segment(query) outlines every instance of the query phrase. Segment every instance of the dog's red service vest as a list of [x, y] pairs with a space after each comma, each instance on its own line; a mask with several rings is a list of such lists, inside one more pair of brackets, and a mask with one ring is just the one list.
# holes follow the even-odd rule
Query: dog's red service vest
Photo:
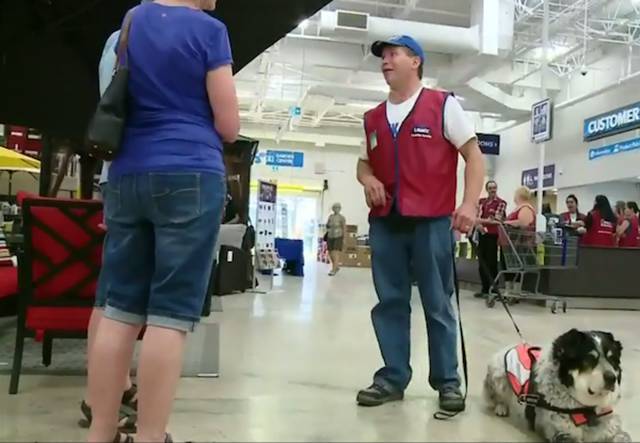
[[[535, 393], [531, 392], [531, 377], [533, 364], [538, 361], [541, 353], [541, 349], [527, 344], [520, 344], [507, 351], [504, 358], [507, 377], [514, 393], [518, 398]], [[571, 413], [570, 416], [573, 422], [577, 426], [581, 426], [589, 423], [589, 418], [583, 413]], [[596, 414], [598, 418], [612, 413], [613, 409], [606, 409]]]
[[365, 114], [364, 122], [369, 163], [376, 178], [382, 182], [387, 193], [387, 204], [382, 207], [376, 207], [371, 210], [371, 216], [378, 217], [389, 215], [394, 203], [397, 211], [403, 216], [416, 217], [435, 217], [450, 216], [455, 208], [457, 177], [458, 149], [444, 137], [444, 106], [451, 93], [432, 90], [424, 88], [421, 92], [413, 109], [401, 125], [395, 137], [386, 118], [386, 101]]

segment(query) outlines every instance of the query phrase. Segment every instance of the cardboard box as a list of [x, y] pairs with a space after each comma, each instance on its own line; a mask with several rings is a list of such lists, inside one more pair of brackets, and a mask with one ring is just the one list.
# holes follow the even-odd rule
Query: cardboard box
[[358, 230], [358, 226], [356, 225], [346, 225], [345, 231], [347, 232], [345, 233], [354, 233], [357, 237]]
[[348, 236], [346, 236], [343, 241], [343, 251], [347, 251], [352, 249], [356, 249], [358, 245], [357, 244], [357, 240], [354, 236], [353, 238]]
[[350, 268], [348, 267], [357, 268], [371, 268], [371, 253], [369, 247], [356, 247], [354, 248], [350, 248], [343, 252], [341, 258], [340, 262], [340, 266]]
[[356, 251], [353, 251], [349, 252], [343, 252], [341, 255], [340, 262], [339, 260], [339, 265], [343, 267], [358, 267], [358, 255]]
[[357, 250], [357, 255], [358, 259], [359, 267], [363, 267], [367, 268], [371, 267], [371, 251], [369, 247], [358, 247]]

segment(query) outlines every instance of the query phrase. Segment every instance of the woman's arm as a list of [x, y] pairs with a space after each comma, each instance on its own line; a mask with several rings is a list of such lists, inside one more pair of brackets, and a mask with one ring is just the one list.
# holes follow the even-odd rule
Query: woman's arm
[[630, 223], [629, 221], [625, 219], [622, 223], [617, 226], [616, 231], [616, 236], [618, 239], [624, 236], [627, 230], [629, 229]]
[[225, 142], [232, 143], [237, 139], [240, 129], [240, 122], [238, 101], [231, 66], [226, 65], [207, 72], [206, 83], [207, 91], [214, 118], [215, 128]]
[[535, 219], [535, 215], [533, 211], [529, 208], [523, 208], [519, 211], [517, 220], [506, 221], [505, 224], [516, 227], [520, 228], [524, 228], [528, 227], [532, 225]]

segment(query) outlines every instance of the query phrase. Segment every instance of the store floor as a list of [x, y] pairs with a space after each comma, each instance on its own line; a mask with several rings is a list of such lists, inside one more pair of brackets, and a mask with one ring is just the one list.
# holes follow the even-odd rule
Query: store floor
[[[371, 375], [381, 362], [368, 314], [375, 300], [369, 271], [344, 269], [334, 278], [327, 277], [324, 265], [309, 264], [305, 280], [289, 277], [276, 282], [275, 290], [268, 294], [248, 294], [225, 297], [223, 301], [221, 352], [222, 372], [220, 379], [182, 379], [170, 428], [177, 439], [203, 441], [537, 441], [534, 436], [485, 411], [480, 394], [487, 356], [518, 340], [502, 309], [487, 310], [483, 303], [464, 293], [463, 312], [470, 356], [471, 390], [467, 413], [445, 423], [432, 419], [437, 397], [427, 386], [427, 377], [424, 323], [419, 309], [414, 309], [413, 348], [414, 377], [405, 401], [373, 409], [358, 408], [355, 403], [356, 391], [370, 383]], [[7, 396], [8, 376], [0, 377], [0, 441], [80, 441], [86, 432], [76, 426], [85, 379], [80, 377], [24, 376], [21, 382], [21, 393], [16, 396]], [[637, 338], [637, 312], [570, 311], [564, 315], [553, 315], [541, 308], [519, 305], [513, 308], [525, 334], [532, 342], [543, 343], [571, 327], [600, 329], [613, 331], [624, 343], [624, 398], [618, 409], [633, 437], [640, 438], [640, 422], [631, 423], [640, 411], [640, 396], [636, 387], [640, 381], [640, 345]]]

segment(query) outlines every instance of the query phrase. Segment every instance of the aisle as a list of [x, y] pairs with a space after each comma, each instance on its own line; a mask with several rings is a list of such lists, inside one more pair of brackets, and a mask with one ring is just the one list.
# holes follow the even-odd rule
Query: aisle
[[[426, 385], [427, 376], [424, 322], [417, 304], [414, 309], [413, 350], [414, 377], [405, 401], [375, 409], [361, 409], [354, 404], [356, 391], [370, 383], [371, 375], [380, 362], [377, 346], [370, 324], [369, 311], [374, 302], [369, 270], [343, 270], [334, 278], [327, 277], [324, 265], [309, 264], [305, 280], [289, 277], [277, 280], [274, 293], [260, 295], [248, 294], [224, 297], [222, 321], [222, 375], [220, 379], [182, 379], [171, 427], [176, 438], [200, 441], [536, 441], [531, 435], [485, 412], [480, 397], [487, 356], [514, 342], [516, 337], [501, 309], [488, 310], [468, 293], [464, 293], [463, 316], [469, 341], [472, 379], [468, 413], [450, 422], [439, 422], [431, 418], [438, 397]], [[85, 433], [75, 426], [84, 378], [75, 377], [27, 376], [23, 378], [22, 394], [14, 397], [5, 396], [9, 377], [0, 377], [0, 441], [21, 440], [57, 441], [82, 439]], [[566, 316], [553, 316], [544, 309], [519, 305], [514, 309], [531, 342], [541, 342], [571, 327], [610, 329], [624, 341], [625, 399], [619, 408], [633, 436], [640, 437], [640, 424], [631, 425], [631, 419], [640, 404], [636, 388], [640, 366], [640, 348], [634, 340], [637, 313], [570, 311]]]

